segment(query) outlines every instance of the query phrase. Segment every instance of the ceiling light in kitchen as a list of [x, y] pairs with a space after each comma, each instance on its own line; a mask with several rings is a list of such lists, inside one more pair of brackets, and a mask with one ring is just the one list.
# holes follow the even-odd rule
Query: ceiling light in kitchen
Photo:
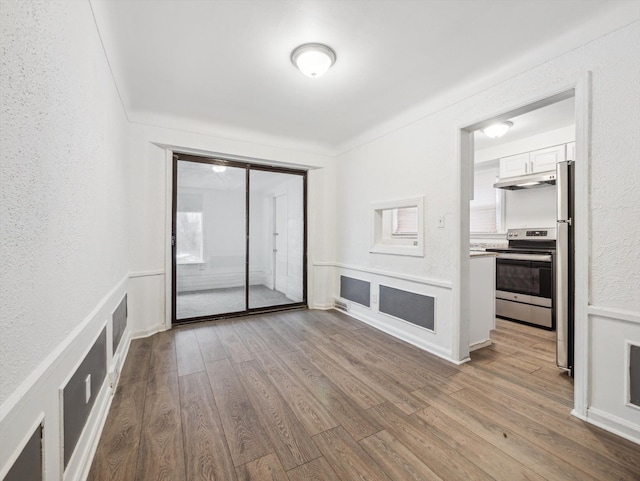
[[227, 167], [223, 165], [213, 165], [212, 168], [213, 172], [217, 173], [221, 173], [226, 171]]
[[513, 126], [513, 122], [508, 121], [498, 122], [500, 123], [493, 124], [483, 129], [483, 133], [489, 137], [493, 138], [497, 138], [501, 137], [506, 134], [507, 131]]
[[304, 74], [312, 78], [317, 78], [324, 74], [336, 61], [336, 56], [334, 51], [326, 45], [313, 43], [309, 43], [300, 46], [293, 50], [291, 57], [293, 64]]

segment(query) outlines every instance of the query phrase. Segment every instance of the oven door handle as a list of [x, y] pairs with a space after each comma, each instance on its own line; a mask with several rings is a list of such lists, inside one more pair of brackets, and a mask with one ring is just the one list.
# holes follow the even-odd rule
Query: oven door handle
[[499, 253], [497, 257], [499, 259], [516, 260], [531, 261], [552, 262], [552, 256], [547, 254], [528, 254], [506, 253]]

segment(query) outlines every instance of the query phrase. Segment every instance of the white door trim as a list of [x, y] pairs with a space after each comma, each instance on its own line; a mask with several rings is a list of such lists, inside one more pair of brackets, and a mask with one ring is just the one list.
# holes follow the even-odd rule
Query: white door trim
[[591, 222], [589, 208], [589, 175], [591, 163], [591, 121], [591, 72], [587, 71], [564, 86], [540, 93], [534, 97], [521, 99], [511, 107], [498, 112], [489, 112], [478, 121], [468, 123], [458, 128], [457, 143], [458, 156], [457, 169], [457, 208], [458, 220], [456, 236], [458, 247], [454, 253], [454, 261], [456, 268], [453, 293], [454, 313], [452, 356], [456, 361], [468, 360], [469, 302], [469, 202], [472, 186], [473, 139], [472, 132], [493, 121], [504, 120], [559, 100], [564, 95], [575, 96], [576, 145], [575, 184], [575, 216], [579, 221], [575, 223], [575, 323], [574, 382], [574, 414], [583, 417], [587, 415], [590, 374], [589, 369], [589, 330], [587, 309], [589, 301], [589, 256], [590, 248], [589, 227]]

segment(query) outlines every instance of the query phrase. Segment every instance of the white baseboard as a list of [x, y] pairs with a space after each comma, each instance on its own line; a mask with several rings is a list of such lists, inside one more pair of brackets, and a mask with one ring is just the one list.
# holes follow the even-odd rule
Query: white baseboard
[[138, 330], [131, 333], [131, 340], [149, 337], [150, 336], [162, 331], [166, 330], [164, 323], [147, 329]]
[[[329, 310], [334, 308], [333, 304], [314, 304], [309, 306], [310, 309], [323, 310]], [[341, 311], [339, 312], [344, 312], [342, 311]]]
[[[450, 352], [440, 346], [435, 345], [404, 331], [399, 329], [394, 325], [390, 323], [378, 320], [361, 312], [357, 312], [353, 310], [349, 310], [346, 314], [369, 325], [394, 337], [404, 341], [441, 358], [456, 364], [460, 364], [460, 362], [453, 360]], [[466, 363], [466, 360], [461, 361]]]
[[617, 416], [608, 413], [595, 408], [588, 408], [587, 413], [586, 421], [605, 430], [613, 433], [637, 444], [640, 444], [640, 426]]
[[481, 341], [474, 343], [469, 346], [469, 351], [471, 352], [491, 345], [492, 343], [491, 339], [486, 339], [488, 340]]
[[588, 421], [587, 417], [581, 414], [577, 411], [574, 409], [572, 409], [570, 414], [575, 417], [582, 420], [583, 421], [587, 422]]

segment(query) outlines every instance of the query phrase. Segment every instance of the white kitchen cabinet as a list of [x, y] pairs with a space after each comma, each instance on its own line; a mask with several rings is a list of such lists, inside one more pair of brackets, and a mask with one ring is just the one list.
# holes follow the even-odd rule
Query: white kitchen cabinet
[[475, 252], [470, 255], [470, 316], [469, 345], [470, 351], [484, 347], [491, 344], [490, 336], [491, 330], [495, 329], [495, 254]]
[[519, 154], [503, 158], [500, 159], [500, 178], [514, 177], [528, 174], [528, 168], [530, 160], [530, 156], [528, 152], [527, 153]]
[[565, 161], [566, 157], [566, 153], [565, 144], [557, 146], [538, 150], [530, 152], [530, 169], [528, 173], [534, 173], [543, 172], [556, 169], [556, 163]]
[[566, 144], [566, 160], [569, 161], [575, 161], [575, 142], [571, 142], [571, 143]]
[[556, 146], [502, 158], [500, 160], [500, 179], [505, 178], [525, 175], [552, 170], [555, 170], [557, 163], [566, 160], [566, 146], [564, 144]]

